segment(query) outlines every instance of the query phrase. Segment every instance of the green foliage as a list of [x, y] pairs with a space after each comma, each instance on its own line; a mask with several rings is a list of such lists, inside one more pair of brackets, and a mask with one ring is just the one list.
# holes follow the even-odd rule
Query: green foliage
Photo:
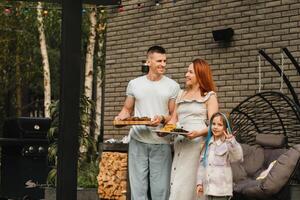
[[[37, 3], [17, 1], [6, 1], [0, 0], [2, 6], [6, 5], [9, 12], [0, 11], [0, 84], [2, 89], [0, 91], [0, 128], [1, 128], [4, 117], [9, 117], [16, 116], [16, 88], [19, 87], [16, 83], [20, 83], [22, 96], [22, 111], [26, 112], [27, 105], [39, 99], [43, 99], [43, 74], [42, 61], [40, 49], [38, 28], [37, 15]], [[61, 10], [58, 4], [43, 3], [44, 7], [47, 8], [47, 15], [43, 15], [49, 61], [50, 62], [52, 98], [57, 100], [59, 93], [60, 46], [61, 44]], [[17, 66], [20, 68], [20, 77], [17, 76], [16, 71]]]
[[[8, 1], [0, 0], [1, 5], [6, 5], [11, 11], [10, 13], [0, 12], [0, 83], [1, 87], [0, 94], [0, 132], [5, 117], [11, 117], [16, 115], [16, 93], [17, 83], [20, 83], [22, 92], [22, 108], [23, 110], [34, 101], [38, 99], [43, 100], [43, 76], [42, 59], [40, 49], [38, 28], [36, 2], [18, 1]], [[43, 6], [48, 12], [43, 16], [44, 30], [46, 38], [48, 57], [50, 66], [51, 88], [52, 99], [57, 100], [59, 96], [60, 66], [61, 28], [61, 7], [59, 4], [43, 3]], [[90, 173], [94, 173], [96, 169], [94, 160], [97, 160], [97, 150], [95, 138], [89, 134], [89, 130], [84, 128], [86, 126], [94, 128], [97, 127], [88, 110], [89, 107], [94, 108], [94, 103], [85, 97], [82, 97], [80, 110], [81, 114], [81, 122], [79, 140], [79, 144], [82, 150], [79, 152], [78, 169], [79, 187], [82, 182], [86, 182], [82, 185], [90, 185], [87, 183], [93, 179], [82, 178], [81, 174]], [[51, 107], [52, 119], [52, 125], [49, 131], [49, 137], [52, 142], [49, 148], [49, 156], [50, 162], [54, 164], [54, 168], [49, 174], [49, 180], [52, 180], [52, 184], [55, 185], [56, 169], [57, 141], [59, 121], [58, 111], [59, 101], [54, 101]], [[83, 14], [82, 25], [82, 48], [83, 62], [85, 56], [88, 39], [90, 22], [88, 17], [91, 10], [87, 9]], [[104, 59], [105, 55], [102, 48], [101, 60], [98, 57], [96, 72], [100, 65], [104, 69]], [[100, 14], [101, 26], [106, 23], [106, 11]], [[17, 65], [20, 69], [20, 76], [16, 77], [16, 71]], [[101, 34], [100, 39], [105, 46], [104, 38], [105, 34]], [[99, 7], [97, 9], [104, 9]]]
[[[96, 126], [95, 120], [91, 119], [89, 109], [93, 110], [94, 106], [93, 102], [83, 95], [80, 100], [80, 121], [79, 134], [78, 139], [80, 147], [78, 151], [79, 158], [78, 159], [78, 187], [96, 187], [97, 185], [98, 166], [97, 163], [98, 158], [97, 153], [97, 143], [94, 137], [89, 133], [89, 130], [84, 127]], [[49, 172], [47, 181], [49, 185], [56, 185], [57, 159], [57, 144], [59, 121], [59, 101], [55, 101], [50, 105], [50, 110], [52, 121], [50, 129], [48, 133], [48, 137], [51, 142], [48, 151], [48, 156], [50, 163], [53, 163], [53, 169]]]
[[97, 177], [97, 176], [99, 172], [99, 168], [98, 166], [99, 162], [97, 161], [92, 161], [90, 162], [83, 162], [80, 166], [78, 170], [78, 186], [84, 188], [95, 188], [98, 186]]

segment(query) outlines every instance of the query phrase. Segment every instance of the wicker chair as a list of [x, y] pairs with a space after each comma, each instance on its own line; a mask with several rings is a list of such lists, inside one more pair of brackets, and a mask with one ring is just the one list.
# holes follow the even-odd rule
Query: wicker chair
[[251, 145], [255, 144], [256, 135], [261, 133], [266, 134], [270, 133], [275, 134], [281, 134], [285, 135], [287, 140], [286, 147], [288, 148], [296, 144], [300, 144], [300, 108], [287, 96], [281, 93], [277, 92], [262, 92], [264, 93], [259, 93], [248, 98], [242, 102], [230, 112], [230, 117], [232, 124], [233, 131], [236, 131], [237, 135], [237, 140], [242, 143], [250, 144]]
[[[254, 160], [259, 160], [260, 154], [265, 154], [263, 162], [264, 164], [256, 166], [257, 162], [250, 162], [237, 165], [250, 165], [243, 167], [248, 168], [260, 170], [260, 167], [268, 167], [269, 163], [268, 157], [266, 153], [271, 154], [279, 154], [272, 158], [274, 159], [278, 159], [282, 166], [279, 171], [271, 172], [271, 178], [267, 177], [267, 181], [271, 179], [274, 174], [285, 173], [285, 165], [289, 164], [291, 167], [289, 174], [290, 174], [285, 181], [284, 186], [280, 186], [281, 189], [276, 194], [268, 193], [268, 189], [264, 188], [266, 184], [266, 180], [260, 181], [255, 180], [256, 176], [253, 172], [252, 176], [248, 174], [246, 178], [251, 181], [253, 185], [249, 185], [250, 182], [243, 186], [244, 190], [235, 194], [235, 199], [270, 199], [286, 199], [286, 195], [288, 191], [288, 186], [291, 181], [300, 182], [299, 163], [300, 131], [300, 108], [290, 98], [283, 94], [278, 92], [262, 92], [248, 98], [235, 107], [230, 114], [230, 118], [232, 123], [232, 128], [236, 135], [237, 140], [245, 146], [245, 147], [255, 149], [254, 154], [250, 156]], [[281, 149], [273, 149], [262, 145], [258, 146], [257, 141], [258, 136], [262, 136], [265, 137], [269, 135], [282, 136], [283, 140]], [[280, 156], [285, 152], [289, 153], [297, 148], [296, 152], [292, 152], [295, 158], [292, 162], [292, 157], [286, 160], [282, 159], [286, 155]], [[234, 170], [235, 172], [234, 176], [238, 174], [239, 167]], [[236, 189], [241, 186], [240, 182], [236, 184], [235, 190]], [[274, 188], [279, 189], [275, 182]], [[244, 157], [244, 161], [246, 161], [248, 157]], [[279, 163], [276, 168], [280, 168]], [[252, 195], [254, 190], [256, 195]], [[260, 148], [258, 152], [256, 148]]]

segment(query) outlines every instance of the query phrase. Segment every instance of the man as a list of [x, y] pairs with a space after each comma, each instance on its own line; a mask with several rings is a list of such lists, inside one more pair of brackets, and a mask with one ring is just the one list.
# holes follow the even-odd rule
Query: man
[[115, 119], [120, 120], [124, 119], [133, 115], [137, 117], [150, 117], [152, 120], [151, 127], [142, 125], [131, 127], [130, 134], [131, 139], [129, 143], [129, 175], [131, 191], [131, 200], [148, 200], [147, 193], [150, 185], [151, 200], [166, 200], [169, 198], [170, 174], [172, 160], [170, 142], [168, 137], [160, 137], [152, 130], [157, 128], [169, 120], [175, 106], [175, 100], [180, 88], [176, 82], [168, 77], [164, 76], [166, 65], [166, 53], [165, 49], [159, 46], [153, 46], [148, 49], [146, 62], [149, 67], [149, 71], [147, 75], [142, 76], [132, 80], [128, 84], [126, 94], [127, 96], [123, 107], [121, 111]]

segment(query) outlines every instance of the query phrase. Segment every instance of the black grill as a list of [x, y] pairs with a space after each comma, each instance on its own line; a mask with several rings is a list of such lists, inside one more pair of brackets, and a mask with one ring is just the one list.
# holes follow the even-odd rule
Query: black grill
[[49, 170], [47, 155], [48, 145], [47, 132], [50, 127], [50, 119], [46, 118], [32, 118], [22, 117], [20, 118], [14, 118], [8, 119], [4, 122], [3, 133], [3, 138], [0, 138], [0, 143], [2, 147], [1, 154], [1, 197], [8, 198], [15, 198], [40, 199], [44, 198], [44, 191], [41, 186], [46, 184], [47, 175]]

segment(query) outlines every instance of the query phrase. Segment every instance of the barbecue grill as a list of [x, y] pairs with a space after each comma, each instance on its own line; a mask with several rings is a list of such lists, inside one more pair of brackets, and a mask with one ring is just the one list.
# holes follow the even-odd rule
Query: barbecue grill
[[5, 120], [3, 130], [3, 136], [0, 140], [0, 144], [2, 148], [1, 153], [1, 189], [0, 196], [4, 199], [31, 199], [29, 200], [44, 199], [44, 191], [41, 186], [45, 185], [49, 169], [47, 156], [48, 152], [48, 146], [47, 131], [49, 130], [51, 122], [49, 118], [38, 118], [21, 117], [17, 118], [13, 118]]

